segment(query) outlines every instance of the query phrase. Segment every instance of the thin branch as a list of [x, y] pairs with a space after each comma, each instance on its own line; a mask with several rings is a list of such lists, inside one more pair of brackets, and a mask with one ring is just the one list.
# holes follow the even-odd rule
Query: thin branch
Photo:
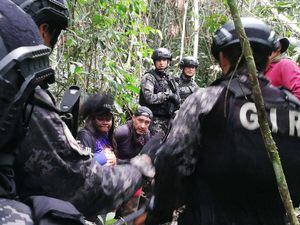
[[180, 56], [179, 60], [181, 60], [183, 56], [184, 50], [184, 43], [185, 35], [186, 19], [187, 15], [188, 3], [189, 1], [187, 0], [184, 4], [184, 15], [183, 20], [182, 24], [183, 22], [182, 28], [183, 26], [181, 40], [181, 45]]
[[194, 29], [195, 33], [194, 40], [194, 47], [193, 56], [197, 58], [198, 58], [198, 54], [199, 38], [199, 0], [194, 0], [194, 11], [193, 15], [194, 19]]

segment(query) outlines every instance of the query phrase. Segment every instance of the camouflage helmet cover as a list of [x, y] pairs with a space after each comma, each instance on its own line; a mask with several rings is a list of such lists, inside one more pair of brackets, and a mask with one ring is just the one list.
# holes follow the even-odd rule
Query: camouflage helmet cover
[[165, 59], [172, 60], [172, 55], [170, 51], [171, 50], [169, 50], [166, 48], [158, 48], [154, 50], [151, 57], [153, 61], [155, 61], [161, 59]]
[[179, 65], [181, 69], [185, 67], [198, 67], [199, 64], [197, 59], [195, 57], [191, 56], [186, 56], [188, 57], [183, 57], [179, 64]]

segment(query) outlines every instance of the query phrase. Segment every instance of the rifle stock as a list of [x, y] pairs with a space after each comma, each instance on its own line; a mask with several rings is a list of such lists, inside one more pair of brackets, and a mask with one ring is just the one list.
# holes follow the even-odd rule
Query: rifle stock
[[80, 96], [81, 92], [81, 88], [77, 86], [72, 86], [65, 92], [60, 105], [60, 109], [62, 113], [61, 117], [69, 128], [73, 136], [76, 137], [77, 135], [78, 124], [79, 110]]

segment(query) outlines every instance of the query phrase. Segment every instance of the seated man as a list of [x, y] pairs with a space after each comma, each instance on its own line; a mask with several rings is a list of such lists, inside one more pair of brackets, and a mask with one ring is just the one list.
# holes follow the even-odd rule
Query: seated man
[[[121, 126], [116, 129], [115, 134], [115, 138], [117, 145], [117, 157], [123, 160], [128, 160], [135, 156], [139, 154], [143, 146], [147, 143], [150, 138], [150, 133], [149, 128], [151, 121], [153, 117], [152, 113], [150, 109], [144, 106], [137, 107], [137, 109], [131, 119], [126, 124]], [[141, 188], [135, 194], [127, 203], [122, 205], [117, 212], [117, 216], [121, 216], [122, 217], [127, 215], [137, 210], [138, 209], [141, 192]], [[127, 224], [134, 224], [132, 222]]]
[[120, 159], [130, 159], [139, 154], [139, 153], [144, 145], [150, 138], [150, 133], [149, 128], [153, 115], [150, 109], [144, 106], [137, 107], [137, 109], [131, 119], [127, 121], [125, 125], [118, 127], [115, 132], [115, 138], [117, 145], [117, 157]]

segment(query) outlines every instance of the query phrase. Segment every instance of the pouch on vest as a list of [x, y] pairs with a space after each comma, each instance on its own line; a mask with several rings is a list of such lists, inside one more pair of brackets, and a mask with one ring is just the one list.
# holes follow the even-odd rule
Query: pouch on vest
[[41, 225], [60, 225], [64, 224], [69, 225], [69, 224], [76, 225], [84, 225], [85, 223], [83, 217], [77, 209], [69, 202], [58, 199], [45, 196], [31, 196], [24, 201], [32, 208], [33, 214], [34, 219], [36, 224]]

